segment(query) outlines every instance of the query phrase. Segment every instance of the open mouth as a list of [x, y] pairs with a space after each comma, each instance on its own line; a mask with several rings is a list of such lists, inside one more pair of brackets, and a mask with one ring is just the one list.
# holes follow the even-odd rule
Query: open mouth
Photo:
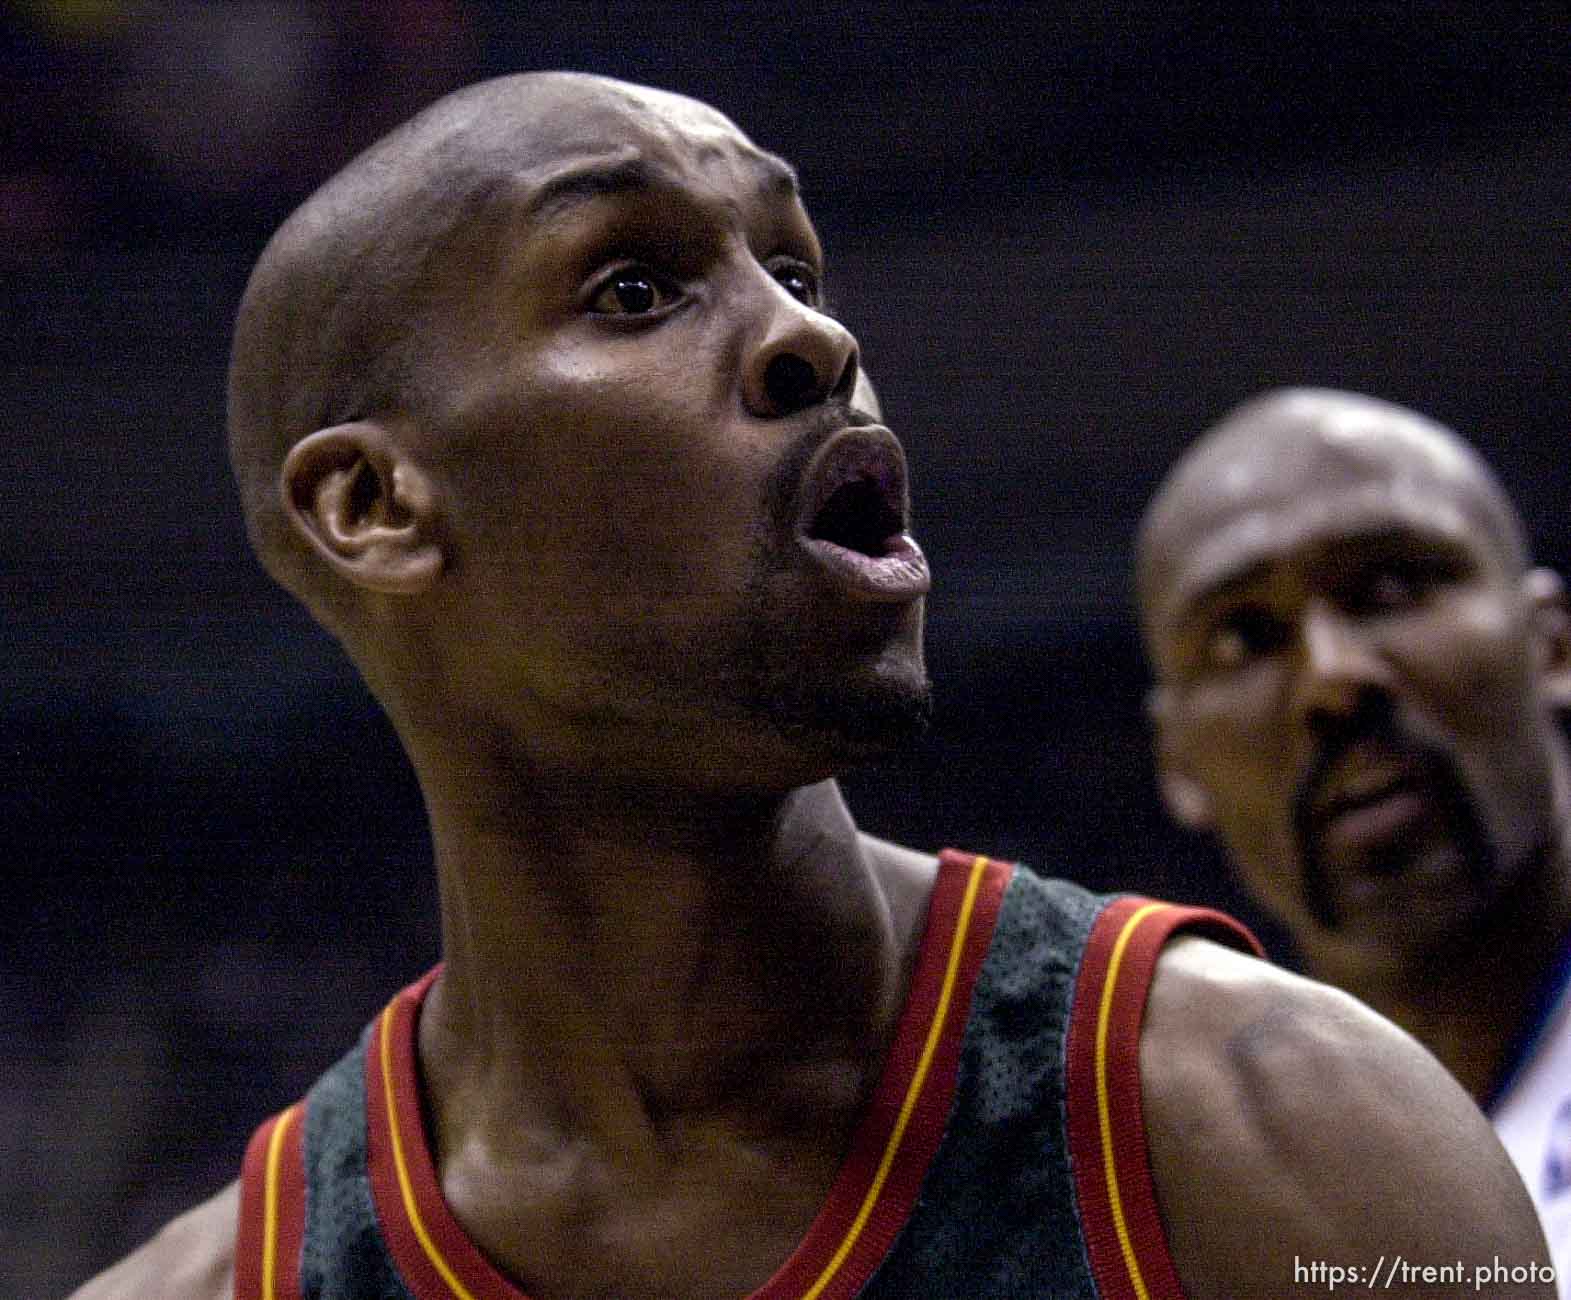
[[907, 531], [908, 499], [906, 461], [897, 439], [880, 425], [844, 429], [821, 448], [808, 466], [798, 527], [802, 546], [836, 584], [859, 598], [887, 601], [910, 600], [925, 593], [931, 584], [925, 556]]
[[836, 486], [811, 520], [806, 535], [870, 557], [880, 557], [887, 553], [888, 543], [904, 531], [904, 521], [892, 498], [893, 494], [887, 481], [870, 474], [860, 474]]

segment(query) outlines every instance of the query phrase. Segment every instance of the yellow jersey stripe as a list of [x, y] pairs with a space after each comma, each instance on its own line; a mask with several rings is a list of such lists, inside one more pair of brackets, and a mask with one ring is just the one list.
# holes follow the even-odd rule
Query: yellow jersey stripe
[[1134, 912], [1123, 926], [1114, 945], [1099, 1004], [1095, 1051], [1096, 1094], [1104, 1169], [1114, 1227], [1132, 1285], [1139, 1300], [1149, 1300], [1149, 1293], [1140, 1270], [1125, 1218], [1119, 1189], [1113, 1145], [1107, 1078], [1107, 1042], [1108, 1026], [1121, 963], [1128, 944], [1138, 926], [1153, 914], [1166, 908], [1164, 903], [1148, 903]]
[[275, 1123], [268, 1144], [265, 1181], [261, 1292], [262, 1300], [276, 1300], [276, 1264], [279, 1217], [279, 1192], [280, 1170], [284, 1137], [289, 1126], [296, 1118], [299, 1107], [297, 1103], [284, 1112]]
[[896, 1122], [871, 1185], [845, 1237], [823, 1272], [801, 1299], [816, 1300], [837, 1273], [857, 1241], [880, 1195], [923, 1087], [946, 1020], [975, 902], [988, 862], [987, 858], [977, 857], [973, 863], [951, 946], [941, 992], [923, 1049]]
[[473, 1295], [462, 1285], [433, 1242], [419, 1214], [404, 1154], [394, 1096], [391, 1054], [391, 1033], [395, 1009], [390, 1007], [383, 1014], [379, 1037], [381, 1069], [394, 1164], [406, 1215], [425, 1254], [443, 1281], [457, 1300], [474, 1300]]

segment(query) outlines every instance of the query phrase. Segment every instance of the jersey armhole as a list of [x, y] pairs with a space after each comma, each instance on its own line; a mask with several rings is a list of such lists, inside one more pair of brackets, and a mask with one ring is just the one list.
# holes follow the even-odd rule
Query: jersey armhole
[[1157, 902], [1140, 896], [1119, 896], [1106, 905], [1093, 923], [1076, 981], [1066, 1044], [1066, 1129], [1079, 1215], [1092, 1275], [1104, 1300], [1184, 1300], [1184, 1293], [1170, 1254], [1151, 1175], [1141, 1097], [1139, 1046], [1147, 994], [1163, 944], [1181, 929], [1264, 956], [1258, 941], [1242, 925], [1219, 911]]

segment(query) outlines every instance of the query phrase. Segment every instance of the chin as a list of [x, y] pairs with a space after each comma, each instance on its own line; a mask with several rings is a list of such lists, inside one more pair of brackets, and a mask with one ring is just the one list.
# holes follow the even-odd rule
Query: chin
[[906, 749], [926, 732], [932, 712], [932, 695], [923, 648], [923, 604], [858, 606], [851, 610], [786, 600], [761, 583], [739, 642], [739, 699], [745, 712], [827, 775], [851, 763], [880, 758]]
[[920, 664], [911, 672], [882, 671], [867, 679], [823, 682], [797, 681], [779, 684], [761, 700], [761, 711], [778, 733], [797, 744], [811, 747], [835, 767], [878, 759], [907, 749], [926, 733], [932, 716], [932, 688]]
[[1468, 888], [1463, 878], [1448, 882], [1437, 882], [1432, 890], [1403, 893], [1346, 910], [1350, 913], [1331, 938], [1346, 954], [1344, 959], [1371, 979], [1427, 979], [1465, 959], [1486, 926], [1488, 901]]

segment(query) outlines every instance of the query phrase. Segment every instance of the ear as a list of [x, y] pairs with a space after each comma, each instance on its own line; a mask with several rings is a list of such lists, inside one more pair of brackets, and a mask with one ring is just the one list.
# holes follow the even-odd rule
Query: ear
[[1546, 568], [1534, 568], [1523, 576], [1524, 589], [1532, 609], [1533, 631], [1541, 695], [1553, 709], [1571, 708], [1571, 614], [1568, 610], [1564, 585], [1558, 574]]
[[436, 536], [436, 498], [427, 474], [407, 457], [388, 428], [374, 421], [358, 421], [320, 429], [298, 442], [284, 459], [280, 481], [284, 509], [294, 528], [332, 570], [357, 587], [386, 594], [411, 595], [428, 590], [443, 568], [443, 555]]
[[1151, 689], [1146, 698], [1146, 710], [1153, 733], [1158, 785], [1163, 802], [1170, 816], [1180, 825], [1189, 831], [1202, 832], [1210, 830], [1213, 824], [1211, 801], [1205, 789], [1188, 771], [1178, 741], [1179, 724], [1174, 720], [1171, 696], [1167, 688], [1160, 685]]

